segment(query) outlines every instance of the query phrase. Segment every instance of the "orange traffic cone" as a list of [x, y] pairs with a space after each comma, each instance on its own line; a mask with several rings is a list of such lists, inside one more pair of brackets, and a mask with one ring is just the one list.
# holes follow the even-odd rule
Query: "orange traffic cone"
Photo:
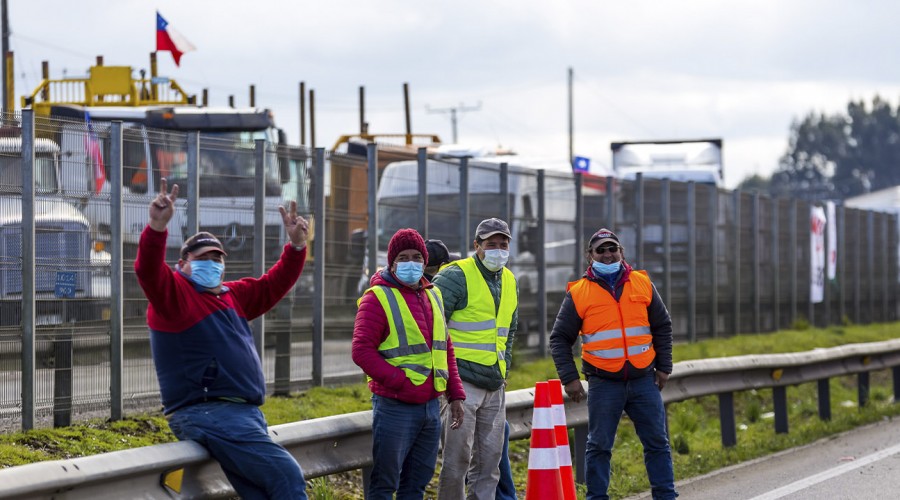
[[551, 405], [550, 388], [548, 382], [537, 382], [535, 388], [535, 398], [532, 423], [531, 448], [529, 455], [529, 465], [526, 489], [526, 500], [564, 500], [559, 465], [558, 454], [551, 412]]
[[551, 405], [551, 410], [557, 446], [561, 480], [563, 491], [563, 498], [566, 500], [576, 500], [576, 494], [570, 449], [568, 439], [568, 432], [565, 413], [561, 381], [558, 379], [553, 379], [548, 381], [550, 389]]

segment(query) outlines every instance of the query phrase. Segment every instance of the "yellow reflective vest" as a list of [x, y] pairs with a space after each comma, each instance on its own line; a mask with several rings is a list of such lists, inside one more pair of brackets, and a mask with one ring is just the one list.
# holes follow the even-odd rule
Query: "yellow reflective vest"
[[513, 314], [517, 306], [517, 295], [514, 274], [504, 266], [501, 276], [501, 291], [499, 308], [495, 308], [494, 298], [473, 256], [447, 264], [459, 266], [463, 271], [466, 279], [467, 295], [467, 308], [454, 311], [449, 319], [448, 326], [457, 359], [461, 359], [487, 366], [499, 365], [501, 375], [505, 378], [507, 370], [505, 356], [508, 336]]
[[[390, 329], [388, 337], [379, 345], [378, 352], [391, 365], [402, 369], [413, 384], [418, 386], [426, 382], [430, 374], [434, 373], [434, 386], [436, 391], [442, 392], [446, 391], [449, 374], [447, 355], [447, 328], [444, 321], [443, 302], [439, 289], [434, 287], [425, 290], [432, 308], [433, 324], [431, 349], [428, 345], [400, 290], [388, 286], [377, 285], [368, 289], [363, 293], [374, 293], [385, 312]], [[357, 302], [358, 307], [362, 297]]]

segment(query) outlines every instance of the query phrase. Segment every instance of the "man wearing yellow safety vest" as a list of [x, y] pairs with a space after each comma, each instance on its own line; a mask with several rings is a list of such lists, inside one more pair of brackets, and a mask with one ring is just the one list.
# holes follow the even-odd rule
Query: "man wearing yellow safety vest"
[[440, 291], [423, 278], [424, 265], [428, 258], [425, 242], [415, 229], [401, 229], [391, 238], [388, 248], [388, 266], [371, 277], [371, 287], [359, 298], [352, 343], [352, 359], [368, 375], [373, 407], [373, 467], [366, 499], [397, 499], [424, 498], [426, 487], [434, 475], [442, 427], [439, 396], [446, 394], [449, 401], [451, 421], [447, 426], [455, 430], [463, 421], [462, 403], [465, 395], [456, 367], [453, 346], [448, 336]]
[[508, 261], [511, 235], [507, 222], [492, 217], [483, 221], [476, 228], [474, 243], [475, 254], [471, 257], [452, 262], [443, 267], [435, 277], [434, 283], [441, 291], [450, 334], [454, 345], [459, 372], [466, 394], [464, 405], [465, 416], [459, 432], [448, 432], [447, 424], [452, 413], [442, 404], [443, 436], [442, 468], [438, 485], [438, 498], [457, 500], [463, 498], [494, 499], [500, 474], [498, 468], [505, 445], [504, 434], [506, 422], [505, 385], [517, 323], [518, 292], [515, 276], [505, 266]]
[[672, 499], [676, 497], [671, 452], [667, 435], [665, 410], [660, 392], [672, 371], [672, 323], [666, 307], [646, 272], [634, 270], [624, 260], [624, 250], [614, 232], [604, 228], [592, 235], [586, 253], [589, 265], [581, 280], [570, 283], [551, 333], [550, 347], [559, 377], [569, 397], [577, 403], [585, 399], [585, 393], [572, 354], [572, 346], [580, 336], [582, 343], [582, 370], [588, 382], [589, 435], [585, 456], [585, 477], [588, 489], [586, 499], [608, 499], [611, 454], [619, 421], [624, 410], [630, 417], [644, 449], [644, 460], [654, 499]]

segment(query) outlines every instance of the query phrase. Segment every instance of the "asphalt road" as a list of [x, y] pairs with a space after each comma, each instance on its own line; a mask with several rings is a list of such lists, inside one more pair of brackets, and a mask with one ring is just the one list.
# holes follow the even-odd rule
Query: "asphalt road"
[[[680, 500], [774, 500], [778, 499], [793, 500], [875, 500], [900, 499], [900, 418], [884, 421], [821, 440], [806, 446], [789, 450], [679, 482], [676, 486]], [[627, 500], [650, 499], [649, 492]]]

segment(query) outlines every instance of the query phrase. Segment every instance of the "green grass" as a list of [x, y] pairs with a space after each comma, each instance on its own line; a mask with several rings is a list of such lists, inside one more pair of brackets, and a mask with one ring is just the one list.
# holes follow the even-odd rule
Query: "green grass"
[[[670, 404], [668, 411], [676, 476], [678, 480], [803, 444], [865, 424], [900, 415], [900, 405], [894, 405], [891, 374], [888, 369], [871, 373], [870, 403], [862, 409], [856, 407], [856, 377], [831, 378], [832, 418], [828, 423], [818, 420], [816, 383], [788, 387], [789, 434], [774, 434], [772, 390], [749, 391], [734, 394], [737, 431], [737, 446], [722, 448], [718, 414], [718, 399], [710, 397]], [[94, 454], [176, 440], [160, 415], [137, 415], [120, 422], [95, 421], [63, 429], [44, 429], [0, 436], [0, 467]], [[769, 334], [745, 335], [674, 346], [674, 361], [750, 354], [806, 351], [816, 347], [830, 347], [853, 343], [880, 341], [900, 337], [900, 323], [785, 331]], [[365, 384], [361, 383], [339, 387], [314, 389], [288, 397], [269, 397], [262, 409], [271, 425], [370, 409], [370, 394]], [[628, 419], [622, 418], [614, 451], [610, 497], [620, 498], [650, 489], [643, 466], [641, 446]], [[316, 480], [310, 484], [311, 499], [362, 499], [360, 475], [357, 471]], [[529, 360], [517, 359], [510, 373], [508, 391], [532, 387], [535, 381], [556, 378], [555, 367], [550, 359]], [[511, 443], [510, 450], [515, 480], [523, 496], [527, 477], [528, 439]]]

